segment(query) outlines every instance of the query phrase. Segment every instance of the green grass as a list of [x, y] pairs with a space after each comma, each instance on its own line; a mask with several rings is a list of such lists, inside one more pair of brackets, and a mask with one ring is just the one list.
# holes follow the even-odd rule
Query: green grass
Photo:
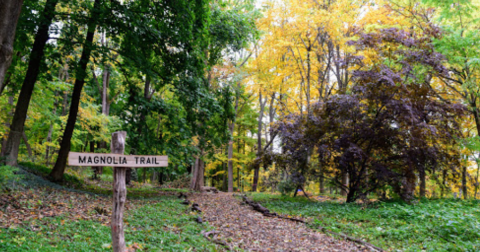
[[[220, 250], [217, 245], [205, 239], [201, 233], [202, 230], [210, 230], [208, 223], [199, 224], [194, 221], [196, 215], [187, 210], [187, 206], [180, 204], [180, 200], [173, 196], [177, 192], [186, 192], [186, 189], [162, 189], [147, 185], [128, 188], [127, 197], [135, 202], [135, 207], [125, 213], [124, 223], [127, 246], [134, 244], [143, 251], [216, 251]], [[0, 229], [0, 251], [111, 251], [111, 234], [110, 227], [102, 224], [100, 220], [71, 219], [67, 216], [61, 215], [54, 217], [48, 217], [27, 221], [6, 229]], [[18, 167], [0, 166], [0, 188], [16, 183], [22, 183], [26, 186], [13, 188], [17, 194], [32, 187], [40, 193], [44, 186], [51, 185], [40, 178], [30, 177], [26, 180]], [[112, 189], [99, 187], [95, 184], [86, 183], [88, 179], [79, 177], [77, 173], [65, 175], [66, 181], [61, 188], [70, 187], [104, 195], [112, 195]], [[30, 172], [45, 177], [50, 172], [49, 168], [31, 163], [22, 163], [21, 166]], [[56, 194], [67, 193], [62, 190], [57, 190]], [[163, 191], [163, 196], [159, 193]]]
[[[52, 169], [42, 165], [36, 164], [29, 162], [20, 162], [19, 165], [26, 169], [30, 172], [43, 177], [47, 177], [51, 171], [51, 170]], [[75, 188], [82, 187], [83, 185], [81, 179], [73, 175], [65, 173], [64, 175], [65, 181], [65, 185]]]
[[[210, 229], [207, 224], [198, 224], [193, 221], [193, 216], [185, 211], [187, 207], [179, 204], [179, 200], [171, 198], [147, 203], [129, 213], [125, 220], [125, 238], [127, 245], [135, 243], [144, 251], [187, 251], [191, 250], [202, 251], [217, 251], [218, 249], [215, 244], [211, 243], [202, 236], [200, 232], [205, 229]], [[111, 238], [110, 227], [91, 220], [70, 221], [61, 216], [53, 218], [45, 218], [25, 223], [21, 226], [11, 229], [0, 229], [0, 251], [111, 251]]]
[[[125, 212], [124, 222], [125, 238], [127, 245], [135, 245], [143, 251], [217, 251], [222, 249], [217, 245], [204, 238], [200, 231], [213, 229], [207, 223], [199, 224], [194, 221], [196, 215], [187, 210], [188, 206], [180, 204], [181, 200], [173, 195], [178, 191], [186, 191], [181, 189], [177, 190], [170, 189], [164, 190], [150, 186], [134, 188], [129, 188], [128, 197], [133, 205], [130, 210]], [[111, 251], [111, 231], [109, 226], [103, 225], [101, 220], [94, 217], [90, 219], [69, 218], [69, 216], [63, 214], [55, 217], [44, 217], [40, 219], [33, 212], [31, 220], [13, 225], [8, 228], [0, 228], [0, 251]], [[0, 186], [8, 186], [13, 182], [18, 183], [23, 182], [25, 186], [13, 188], [13, 196], [33, 191], [38, 195], [44, 195], [49, 198], [51, 193], [62, 194], [68, 192], [59, 187], [45, 194], [44, 187], [52, 184], [38, 182], [43, 180], [37, 177], [24, 180], [25, 175], [18, 173], [20, 168], [5, 166], [0, 166]], [[71, 180], [78, 186], [89, 189], [94, 192], [103, 192], [101, 188], [83, 184], [84, 181], [72, 175], [69, 175]], [[43, 175], [48, 172], [48, 168], [28, 163], [29, 170], [34, 170]], [[35, 211], [36, 206], [26, 205], [23, 201], [22, 211]], [[169, 191], [168, 195], [160, 195], [159, 191]], [[71, 200], [74, 195], [70, 194], [66, 199]], [[11, 207], [9, 211], [21, 211]], [[111, 195], [111, 189], [104, 191]], [[76, 193], [83, 193], [77, 189]], [[3, 197], [2, 193], [0, 190], [0, 197]], [[0, 208], [0, 212], [6, 210]], [[10, 214], [6, 212], [2, 214]]]
[[394, 251], [398, 250], [405, 251], [480, 251], [480, 201], [476, 200], [465, 201], [449, 199], [439, 200], [421, 200], [417, 205], [408, 205], [398, 201], [384, 202], [378, 202], [367, 208], [359, 204], [347, 204], [335, 202], [313, 202], [301, 197], [283, 197], [279, 195], [257, 194], [250, 194], [252, 198], [271, 210], [279, 213], [297, 216], [308, 217], [312, 219], [310, 227], [315, 228], [321, 226], [338, 233], [340, 232], [361, 239], [388, 250]]
[[15, 167], [7, 166], [0, 166], [0, 191], [14, 186], [15, 182], [17, 182], [22, 179], [21, 178], [20, 176], [16, 175], [16, 173], [19, 169]]

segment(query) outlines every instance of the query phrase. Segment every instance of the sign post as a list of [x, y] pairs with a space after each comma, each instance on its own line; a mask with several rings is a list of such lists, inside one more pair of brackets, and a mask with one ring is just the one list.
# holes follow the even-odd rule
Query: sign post
[[112, 133], [111, 150], [111, 154], [69, 152], [68, 165], [73, 166], [110, 166], [114, 167], [113, 178], [114, 176], [113, 189], [113, 203], [111, 224], [112, 244], [114, 252], [122, 252], [126, 251], [123, 224], [123, 214], [126, 198], [126, 186], [125, 182], [126, 172], [126, 168], [145, 167], [164, 167], [168, 166], [168, 156], [150, 156], [128, 155], [124, 155], [126, 132], [124, 131], [120, 131]]

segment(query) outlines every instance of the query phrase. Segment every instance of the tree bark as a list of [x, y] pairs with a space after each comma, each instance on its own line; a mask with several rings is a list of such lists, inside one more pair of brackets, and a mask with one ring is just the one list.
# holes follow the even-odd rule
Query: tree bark
[[[111, 226], [112, 242], [113, 252], [120, 252], [126, 251], [124, 235], [123, 224], [123, 212], [127, 194], [125, 180], [125, 174], [126, 168], [118, 167], [114, 167], [113, 201], [112, 216]], [[124, 131], [112, 133], [111, 152], [117, 154], [124, 154], [124, 148], [126, 136], [126, 132]]]
[[467, 187], [467, 168], [468, 167], [464, 166], [462, 168], [462, 188], [463, 198], [466, 199], [467, 199], [468, 188]]
[[19, 19], [23, 3], [23, 0], [2, 0], [0, 3], [0, 96], [5, 88], [6, 84], [4, 81], [7, 71], [12, 61], [13, 55], [13, 46], [15, 38], [16, 27]]
[[262, 131], [263, 117], [265, 106], [267, 100], [266, 98], [264, 102], [262, 98], [262, 93], [260, 89], [259, 96], [260, 109], [258, 121], [257, 144], [257, 161], [255, 161], [254, 170], [254, 175], [252, 187], [252, 191], [255, 192], [257, 191], [257, 188], [259, 177], [260, 162], [259, 159], [261, 158], [262, 152]]
[[[47, 136], [46, 141], [47, 145], [46, 147], [45, 156], [46, 166], [49, 166], [50, 154], [50, 147], [48, 144], [52, 142], [53, 126], [55, 124], [51, 123]], [[52, 114], [55, 116], [56, 116], [57, 106], [58, 108], [59, 101], [57, 98], [58, 94], [58, 90], [57, 92], [56, 90], [55, 95]]]
[[24, 131], [22, 133], [22, 138], [26, 146], [28, 155], [31, 160], [32, 160], [33, 162], [34, 158], [31, 146], [30, 145], [28, 142], [27, 136], [26, 135]]
[[342, 171], [342, 184], [343, 186], [341, 188], [341, 195], [343, 196], [347, 196], [347, 190], [345, 188], [348, 184], [348, 175], [347, 171]]
[[323, 168], [320, 164], [319, 166], [320, 170], [319, 183], [319, 192], [320, 194], [324, 194], [325, 193], [324, 180], [324, 175]]
[[[233, 160], [232, 162], [233, 155], [233, 135], [235, 124], [235, 118], [229, 125], [229, 130], [232, 137], [232, 139], [229, 140], [228, 149], [228, 192], [233, 192]], [[235, 110], [237, 109], [238, 105], [238, 101], [237, 100]]]
[[[221, 192], [222, 191], [224, 192], [227, 191], [228, 187], [227, 182], [228, 170], [227, 172], [228, 168], [227, 165], [224, 161], [222, 164], [223, 172], [224, 170], [223, 177]], [[227, 151], [229, 149], [226, 149], [226, 153]]]
[[426, 195], [426, 178], [425, 169], [423, 168], [419, 170], [420, 184], [420, 198], [424, 198]]
[[96, 29], [98, 16], [95, 12], [100, 8], [100, 0], [95, 0], [94, 6], [88, 22], [88, 30], [81, 57], [76, 70], [76, 78], [70, 106], [70, 110], [67, 122], [56, 163], [52, 171], [49, 176], [53, 182], [62, 180], [67, 160], [71, 145], [71, 140], [76, 122], [82, 89], [85, 82], [86, 70], [92, 50], [94, 34]]
[[201, 187], [205, 186], [204, 185], [204, 162], [199, 158], [201, 157], [197, 157], [193, 169], [193, 173], [191, 186], [191, 190], [197, 191], [201, 191]]
[[20, 146], [21, 135], [24, 130], [24, 125], [35, 83], [39, 73], [40, 65], [44, 55], [44, 48], [49, 38], [48, 31], [54, 17], [55, 12], [55, 8], [59, 0], [47, 0], [45, 4], [44, 11], [40, 13], [40, 24], [37, 31], [31, 53], [29, 58], [28, 67], [16, 106], [14, 115], [10, 129], [10, 133], [6, 144], [5, 159], [7, 165], [16, 165], [17, 163], [19, 144]]

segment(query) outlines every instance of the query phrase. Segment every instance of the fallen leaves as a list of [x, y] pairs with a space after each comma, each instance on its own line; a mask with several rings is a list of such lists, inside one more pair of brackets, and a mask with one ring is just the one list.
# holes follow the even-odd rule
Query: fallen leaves
[[198, 194], [192, 195], [191, 199], [198, 203], [203, 212], [204, 221], [208, 221], [210, 225], [215, 226], [215, 233], [204, 232], [209, 236], [214, 235], [215, 242], [223, 243], [227, 244], [229, 248], [238, 248], [250, 251], [369, 251], [365, 247], [343, 240], [336, 240], [329, 236], [319, 233], [307, 228], [303, 223], [294, 222], [290, 220], [266, 217], [259, 213], [254, 211], [247, 205], [240, 205], [240, 202], [227, 193], [220, 193], [215, 195], [203, 194]]
[[[23, 191], [14, 191], [2, 195], [0, 203], [0, 228], [9, 228], [18, 226], [27, 221], [31, 220], [42, 219], [48, 217], [62, 216], [66, 219], [73, 220], [83, 219], [84, 220], [94, 220], [106, 225], [110, 225], [111, 205], [112, 205], [110, 197], [105, 197], [67, 191], [60, 193], [54, 189], [46, 187], [44, 188], [31, 189]], [[134, 204], [126, 204], [126, 209], [132, 208]], [[61, 222], [62, 226], [66, 220], [62, 220]]]

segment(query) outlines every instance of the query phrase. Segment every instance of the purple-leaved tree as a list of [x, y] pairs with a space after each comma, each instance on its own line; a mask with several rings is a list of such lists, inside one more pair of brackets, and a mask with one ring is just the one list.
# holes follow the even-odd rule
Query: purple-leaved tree
[[[274, 126], [282, 138], [284, 153], [276, 155], [276, 159], [295, 167], [304, 158], [305, 150], [313, 148], [318, 152], [321, 164], [332, 168], [337, 184], [347, 191], [347, 202], [352, 202], [372, 191], [388, 186], [406, 202], [413, 201], [415, 185], [418, 174], [443, 169], [454, 172], [460, 160], [458, 148], [450, 148], [457, 144], [456, 140], [461, 136], [457, 122], [465, 113], [465, 107], [460, 104], [449, 103], [437, 97], [430, 84], [437, 73], [449, 74], [442, 64], [444, 59], [440, 54], [435, 52], [428, 37], [393, 28], [380, 30], [376, 33], [360, 34], [358, 40], [350, 43], [360, 51], [372, 49], [378, 51], [379, 59], [371, 66], [363, 65], [365, 70], [353, 72], [353, 86], [344, 94], [338, 94], [316, 104], [310, 116], [294, 114], [288, 116]], [[347, 185], [341, 183], [340, 174], [348, 173], [349, 180]]]

